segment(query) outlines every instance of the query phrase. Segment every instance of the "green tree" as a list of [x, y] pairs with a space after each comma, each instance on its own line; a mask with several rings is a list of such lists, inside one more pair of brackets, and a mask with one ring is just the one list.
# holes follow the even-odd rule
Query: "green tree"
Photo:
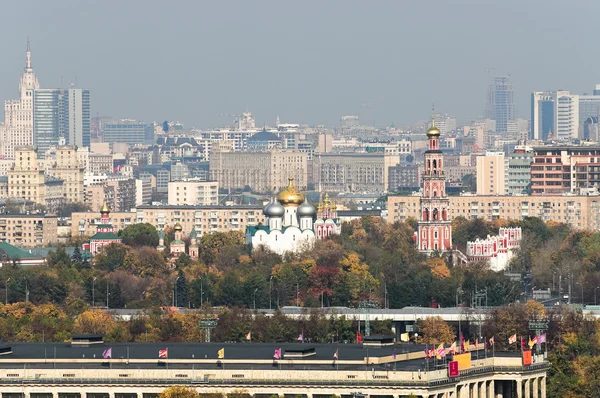
[[124, 244], [134, 247], [147, 246], [156, 247], [159, 242], [158, 232], [152, 224], [148, 223], [138, 223], [127, 226], [118, 233]]
[[94, 257], [93, 260], [94, 267], [100, 270], [107, 271], [113, 271], [124, 266], [126, 256], [131, 248], [121, 243], [112, 243], [102, 247]]
[[177, 301], [176, 306], [182, 307], [186, 307], [188, 302], [188, 283], [186, 277], [181, 268], [178, 269], [178, 274], [175, 285], [175, 289], [176, 297]]

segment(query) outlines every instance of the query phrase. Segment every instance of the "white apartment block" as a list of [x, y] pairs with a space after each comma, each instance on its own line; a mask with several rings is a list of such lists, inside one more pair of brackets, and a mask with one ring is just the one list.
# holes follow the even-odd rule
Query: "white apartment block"
[[477, 156], [476, 161], [476, 169], [477, 191], [477, 195], [501, 195], [505, 194], [505, 156], [504, 152], [488, 152], [483, 156]]
[[215, 181], [201, 181], [198, 179], [186, 179], [179, 181], [172, 181], [168, 183], [168, 205], [187, 205], [191, 206], [198, 205], [214, 205], [218, 204], [218, 196], [219, 184]]

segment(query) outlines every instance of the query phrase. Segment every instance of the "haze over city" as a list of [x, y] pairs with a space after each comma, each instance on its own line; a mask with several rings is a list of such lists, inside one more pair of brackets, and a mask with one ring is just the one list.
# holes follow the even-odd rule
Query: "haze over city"
[[0, 102], [15, 96], [18, 88], [15, 83], [22, 70], [27, 36], [31, 38], [34, 68], [43, 87], [65, 87], [77, 79], [78, 85], [92, 90], [92, 113], [115, 117], [132, 117], [144, 120], [180, 120], [188, 126], [201, 128], [228, 124], [231, 118], [220, 114], [237, 113], [247, 106], [257, 117], [257, 124], [273, 124], [278, 113], [282, 121], [334, 125], [342, 114], [358, 114], [363, 122], [376, 125], [407, 124], [429, 116], [433, 102], [437, 111], [455, 115], [459, 121], [465, 122], [483, 115], [489, 68], [493, 74], [511, 74], [518, 117], [529, 117], [530, 91], [562, 89], [589, 93], [598, 80], [595, 27], [600, 3], [592, 0], [573, 2], [547, 1], [460, 1], [309, 2], [291, 3], [274, 1], [252, 2], [173, 2], [167, 7], [163, 1], [44, 2], [38, 1], [4, 3], [0, 32], [5, 37], [0, 75]]

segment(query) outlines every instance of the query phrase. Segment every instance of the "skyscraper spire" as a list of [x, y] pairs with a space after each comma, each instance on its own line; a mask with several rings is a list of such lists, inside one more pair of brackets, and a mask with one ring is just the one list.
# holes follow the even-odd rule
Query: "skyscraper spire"
[[26, 59], [26, 69], [31, 69], [31, 58], [30, 41], [28, 36], [27, 40], [27, 44]]

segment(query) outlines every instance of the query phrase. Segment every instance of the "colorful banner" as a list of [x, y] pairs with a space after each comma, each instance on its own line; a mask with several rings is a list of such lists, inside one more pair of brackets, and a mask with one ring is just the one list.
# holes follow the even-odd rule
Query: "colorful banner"
[[454, 355], [453, 360], [457, 362], [458, 362], [458, 368], [459, 370], [470, 369], [471, 367], [471, 353], [466, 353], [464, 354]]
[[457, 361], [451, 361], [448, 363], [448, 367], [449, 377], [458, 377], [459, 373], [459, 362]]
[[532, 364], [532, 354], [531, 350], [524, 350], [523, 353], [523, 366], [528, 366]]

